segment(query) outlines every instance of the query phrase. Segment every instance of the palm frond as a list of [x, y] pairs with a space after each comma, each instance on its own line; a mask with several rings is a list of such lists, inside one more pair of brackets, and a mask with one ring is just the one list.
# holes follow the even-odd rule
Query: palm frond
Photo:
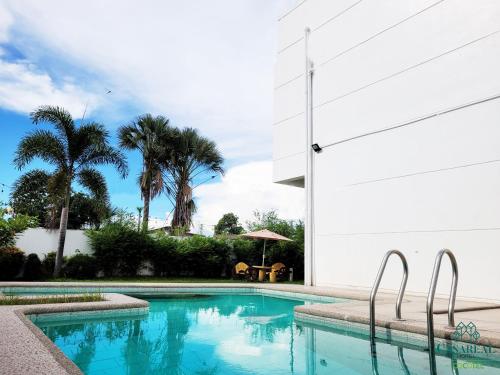
[[78, 163], [90, 152], [91, 152], [95, 149], [107, 144], [109, 135], [102, 124], [92, 122], [81, 126], [76, 130], [73, 136], [68, 143], [68, 153], [70, 154], [70, 158]]
[[122, 148], [130, 150], [136, 150], [134, 149], [142, 150], [142, 136], [135, 122], [131, 124], [123, 126], [119, 128], [118, 133], [119, 144]]
[[59, 168], [67, 169], [67, 157], [65, 153], [65, 145], [54, 134], [49, 131], [43, 130], [36, 130], [23, 138], [19, 144], [15, 153], [14, 163], [17, 168], [21, 169], [37, 157], [48, 163], [54, 164]]
[[111, 146], [106, 141], [89, 145], [79, 158], [77, 160], [77, 169], [83, 169], [88, 166], [105, 165], [114, 165], [123, 179], [128, 175], [128, 166], [126, 156], [119, 150]]
[[84, 187], [92, 194], [94, 198], [101, 200], [108, 203], [109, 199], [105, 178], [100, 172], [93, 168], [84, 168], [78, 172], [77, 178], [79, 183]]
[[31, 113], [30, 116], [33, 122], [33, 123], [37, 124], [45, 122], [53, 124], [58, 131], [60, 135], [66, 143], [66, 140], [70, 140], [73, 136], [75, 132], [75, 125], [72, 117], [70, 113], [62, 107], [45, 105], [40, 107]]

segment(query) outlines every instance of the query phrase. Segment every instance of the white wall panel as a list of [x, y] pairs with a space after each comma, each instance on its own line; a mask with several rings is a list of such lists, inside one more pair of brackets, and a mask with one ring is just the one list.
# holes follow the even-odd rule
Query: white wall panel
[[305, 20], [307, 19], [307, 1], [305, 1], [286, 14], [285, 16], [279, 19], [278, 38], [278, 52], [280, 52], [284, 49], [301, 39], [304, 35]]
[[301, 152], [284, 158], [273, 160], [273, 182], [280, 182], [293, 179], [299, 178], [304, 176], [305, 170], [305, 152]]
[[[295, 44], [289, 48], [278, 54], [275, 67], [275, 82], [274, 86], [278, 91], [280, 86], [289, 83], [289, 81], [302, 75], [303, 75], [305, 68], [305, 49], [304, 40], [299, 41], [301, 42]], [[304, 82], [303, 77], [301, 82]]]
[[[500, 187], [500, 162], [481, 165], [371, 183], [336, 189], [330, 188], [328, 173], [316, 175], [315, 204], [316, 218], [315, 230], [318, 235], [337, 233], [343, 234], [443, 230], [456, 230], [500, 228], [500, 201], [499, 197]], [[318, 161], [318, 169], [325, 168]]]
[[[315, 25], [311, 25], [313, 30], [313, 39], [311, 45], [311, 54], [317, 62], [319, 64], [357, 45], [366, 41], [375, 35], [399, 24], [408, 18], [414, 16], [418, 17], [420, 12], [426, 11], [426, 9], [435, 4], [439, 4], [443, 0], [364, 0], [332, 21], [326, 24], [318, 30], [314, 30]], [[315, 1], [311, 1], [308, 6], [315, 7]], [[335, 10], [323, 10], [333, 15]], [[332, 7], [336, 1], [330, 1]]]
[[304, 127], [305, 120], [303, 114], [274, 126], [273, 127], [273, 159], [279, 159], [305, 151], [305, 125]]
[[478, 163], [500, 160], [500, 127], [499, 123], [500, 99], [497, 99], [426, 120], [403, 128], [376, 134], [325, 148], [321, 154], [316, 155], [317, 164], [322, 176], [324, 167], [328, 171], [330, 188], [348, 187], [350, 185], [377, 180], [458, 167]]
[[[425, 294], [429, 287], [435, 256], [441, 248], [451, 248], [457, 258], [459, 269], [458, 297], [465, 297], [500, 301], [500, 273], [496, 270], [500, 260], [500, 230], [487, 231], [407, 233], [394, 233], [352, 236], [317, 236], [315, 240], [321, 255], [315, 266], [318, 285], [330, 285], [371, 288], [375, 279], [378, 267], [386, 251], [394, 248], [402, 250], [407, 257], [409, 265], [409, 275], [407, 291]], [[380, 289], [398, 290], [402, 278], [401, 263], [395, 257], [389, 261]], [[443, 259], [437, 293], [448, 296], [451, 283], [451, 268], [447, 259]]]
[[304, 112], [305, 102], [304, 89], [305, 91], [305, 83], [304, 79], [297, 79], [275, 91], [274, 110], [274, 124], [276, 124], [293, 117], [299, 115]]
[[304, 37], [305, 26], [314, 29], [338, 17], [343, 14], [356, 4], [361, 2], [358, 0], [309, 0], [296, 7], [279, 20], [278, 47], [278, 51], [281, 51]]
[[[496, 0], [480, 1], [482, 7], [475, 6], [470, 3], [459, 0], [447, 0], [375, 38], [371, 41], [360, 46], [316, 69], [315, 96], [317, 104], [336, 98], [373, 83], [433, 58], [437, 58], [442, 54], [465, 45], [500, 29], [500, 8], [496, 4]], [[328, 46], [333, 35], [318, 32], [313, 34], [311, 43]], [[320, 65], [322, 59], [313, 55], [313, 59]], [[390, 53], [380, 53], [380, 51], [390, 51]]]
[[333, 142], [392, 126], [443, 110], [495, 95], [500, 94], [500, 79], [492, 79], [492, 74], [500, 64], [500, 32], [489, 37], [435, 60], [387, 80], [330, 103], [317, 107], [314, 112], [316, 140], [323, 144]]

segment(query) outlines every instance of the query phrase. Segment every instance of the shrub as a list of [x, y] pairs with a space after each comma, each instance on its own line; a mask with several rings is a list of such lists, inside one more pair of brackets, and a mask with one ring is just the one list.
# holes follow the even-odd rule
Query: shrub
[[65, 277], [80, 279], [91, 279], [96, 277], [97, 271], [97, 266], [95, 257], [90, 255], [82, 254], [77, 254], [68, 258], [63, 270]]
[[266, 258], [270, 265], [277, 262], [281, 262], [285, 264], [287, 268], [293, 267], [294, 271], [294, 278], [297, 280], [303, 279], [304, 275], [304, 254], [303, 245], [294, 241], [291, 242], [282, 241], [275, 243], [270, 247], [268, 252], [266, 249], [267, 258]]
[[15, 278], [19, 273], [24, 262], [24, 252], [17, 248], [13, 246], [0, 248], [0, 280], [11, 280]]
[[151, 237], [147, 234], [142, 232], [138, 232], [129, 225], [119, 222], [107, 224], [101, 229], [87, 232], [96, 260], [98, 267], [103, 271], [105, 276], [112, 276], [116, 275], [129, 276], [135, 276], [140, 269], [143, 263], [148, 257], [153, 244]]
[[180, 259], [179, 268], [183, 274], [199, 277], [219, 277], [226, 273], [227, 266], [230, 264], [229, 260], [230, 248], [227, 242], [223, 240], [208, 237], [198, 236], [194, 236], [180, 241], [178, 248]]
[[236, 239], [232, 241], [232, 249], [234, 257], [235, 263], [240, 262], [244, 262], [250, 265], [260, 264], [261, 262], [262, 250], [256, 246], [256, 241], [245, 239]]
[[149, 257], [153, 268], [153, 272], [155, 276], [165, 276], [177, 274], [179, 267], [179, 254], [177, 250], [180, 240], [173, 238], [161, 233], [156, 235], [153, 239], [153, 242]]
[[42, 264], [37, 254], [29, 254], [26, 258], [26, 263], [25, 261], [23, 277], [26, 280], [40, 280], [43, 276], [42, 268]]
[[[53, 273], [55, 265], [56, 253], [57, 252], [48, 252], [48, 253], [44, 255], [44, 259], [42, 261], [42, 271], [44, 275], [49, 277], [54, 274]], [[65, 255], [63, 258], [63, 266], [66, 261], [67, 257]]]

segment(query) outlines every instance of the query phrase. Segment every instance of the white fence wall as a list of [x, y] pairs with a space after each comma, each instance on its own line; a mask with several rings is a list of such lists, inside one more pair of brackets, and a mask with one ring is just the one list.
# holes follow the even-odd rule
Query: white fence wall
[[[16, 246], [25, 252], [26, 254], [35, 253], [41, 258], [49, 252], [56, 251], [57, 247], [59, 232], [58, 230], [47, 230], [43, 228], [31, 228], [17, 236], [16, 242]], [[90, 253], [91, 249], [88, 242], [88, 238], [83, 230], [67, 230], [64, 254], [67, 256], [74, 255], [78, 249], [81, 253]]]
[[[314, 156], [314, 196], [315, 246], [314, 271], [318, 285], [345, 285], [371, 288], [383, 253], [397, 247], [407, 255], [410, 268], [408, 290], [424, 294], [428, 289], [435, 256], [439, 248], [451, 248], [457, 256], [460, 270], [458, 295], [500, 301], [500, 117], [500, 4], [497, 0], [464, 1], [460, 0], [307, 0], [280, 19], [280, 37], [276, 71], [274, 141], [274, 181], [283, 183], [302, 177], [305, 169], [304, 76], [304, 28], [310, 26], [310, 56], [315, 66], [313, 82], [313, 142], [325, 148]], [[381, 287], [397, 290], [401, 277], [401, 266], [392, 259]], [[445, 259], [438, 290], [442, 294], [449, 292], [450, 275], [448, 263]]]

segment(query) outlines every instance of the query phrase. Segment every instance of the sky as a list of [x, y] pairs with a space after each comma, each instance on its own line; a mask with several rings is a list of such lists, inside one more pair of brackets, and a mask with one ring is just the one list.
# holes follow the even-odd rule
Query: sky
[[[226, 212], [235, 212], [243, 223], [251, 218], [253, 211], [275, 209], [285, 218], [298, 219], [303, 217], [303, 189], [272, 184], [272, 131], [273, 89], [278, 17], [294, 4], [296, 0], [140, 0], [43, 0], [0, 0], [0, 185], [0, 201], [8, 202], [9, 188], [20, 174], [32, 168], [51, 168], [38, 160], [20, 172], [12, 164], [13, 154], [20, 139], [35, 128], [28, 114], [42, 104], [65, 106], [76, 119], [84, 118], [104, 124], [112, 136], [111, 141], [116, 146], [116, 130], [141, 114], [166, 115], [173, 125], [194, 127], [217, 143], [225, 159], [225, 175], [195, 189], [194, 193], [199, 209], [194, 218], [195, 225], [210, 228]], [[138, 152], [126, 152], [130, 168], [129, 178], [122, 180], [112, 168], [101, 168], [106, 177], [113, 206], [133, 211], [142, 204], [136, 180], [142, 162]], [[150, 215], [164, 220], [172, 209], [168, 199], [163, 195], [152, 202]]]

